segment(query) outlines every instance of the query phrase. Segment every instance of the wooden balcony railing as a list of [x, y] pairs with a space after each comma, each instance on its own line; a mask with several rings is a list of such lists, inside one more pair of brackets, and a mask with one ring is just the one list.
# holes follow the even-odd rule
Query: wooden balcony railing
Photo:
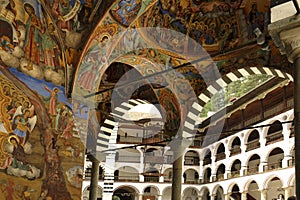
[[235, 147], [230, 150], [230, 156], [233, 156], [241, 153], [241, 149], [239, 145], [238, 147]]
[[117, 162], [126, 162], [135, 163], [139, 163], [140, 161], [140, 156], [134, 155], [136, 156], [131, 156], [119, 155], [116, 159]]
[[189, 146], [192, 148], [201, 148], [202, 144], [203, 141], [201, 140], [193, 140], [192, 144]]
[[189, 184], [199, 184], [199, 179], [188, 179], [184, 180], [184, 183]]
[[166, 163], [166, 159], [162, 156], [145, 156], [145, 158], [144, 162], [147, 163], [162, 164]]
[[282, 162], [277, 162], [275, 163], [269, 163], [269, 164], [264, 166], [264, 171], [269, 171], [277, 169], [282, 168]]
[[135, 176], [115, 176], [114, 179], [116, 182], [139, 182], [139, 176], [137, 175]]
[[245, 173], [243, 174], [248, 175], [257, 174], [259, 171], [258, 165], [257, 167], [253, 167], [246, 169]]
[[185, 156], [184, 159], [184, 165], [199, 165], [200, 164], [199, 161], [199, 157], [189, 156]]
[[117, 139], [118, 137], [118, 141], [116, 141], [120, 144], [138, 144], [142, 143], [143, 138], [139, 137], [128, 136], [124, 137], [126, 136], [118, 136]]
[[229, 173], [228, 174], [228, 178], [235, 178], [240, 176], [240, 171], [233, 171]]
[[254, 139], [256, 140], [253, 140], [247, 143], [246, 146], [247, 146], [246, 151], [248, 151], [256, 149], [260, 147], [259, 139]]
[[208, 178], [204, 178], [202, 181], [203, 184], [210, 183], [210, 177], [206, 177]]
[[152, 175], [144, 175], [144, 182], [155, 182], [155, 183], [159, 182], [159, 174], [156, 175], [156, 177], [153, 173]]
[[275, 132], [271, 134], [266, 136], [266, 145], [268, 145], [276, 142], [281, 141], [285, 138], [284, 137], [282, 133], [282, 131], [279, 131]]
[[226, 158], [226, 156], [225, 152], [223, 152], [216, 155], [216, 161], [222, 160]]
[[216, 181], [220, 181], [224, 180], [224, 174], [217, 174], [216, 177]]
[[203, 164], [203, 165], [207, 165], [212, 163], [212, 159], [210, 157], [206, 157], [205, 159], [204, 157]]

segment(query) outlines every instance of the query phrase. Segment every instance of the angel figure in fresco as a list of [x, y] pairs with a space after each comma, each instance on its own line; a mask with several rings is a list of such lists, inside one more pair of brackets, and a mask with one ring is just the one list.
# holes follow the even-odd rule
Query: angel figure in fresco
[[44, 29], [40, 20], [37, 16], [36, 16], [34, 7], [28, 3], [25, 3], [24, 6], [25, 11], [29, 16], [26, 23], [26, 35], [24, 45], [25, 57], [29, 60], [29, 64], [27, 66], [28, 71], [33, 69], [33, 63], [39, 65], [40, 61], [40, 52], [41, 38], [41, 34], [44, 33]]
[[36, 123], [37, 118], [35, 114], [34, 116], [34, 113], [28, 109], [24, 109], [26, 110], [22, 111], [22, 106], [19, 106], [14, 114], [12, 121], [13, 123], [13, 131], [16, 136], [18, 136], [20, 143], [23, 147], [26, 142], [26, 139], [29, 134], [30, 133], [31, 133]]

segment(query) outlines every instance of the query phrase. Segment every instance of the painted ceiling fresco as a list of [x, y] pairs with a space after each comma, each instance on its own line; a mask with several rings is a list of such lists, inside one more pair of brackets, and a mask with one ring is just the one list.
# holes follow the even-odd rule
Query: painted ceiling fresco
[[[169, 1], [159, 0], [122, 0], [118, 1], [86, 0], [0, 0], [0, 7], [0, 139], [0, 187], [4, 193], [5, 199], [46, 199], [80, 199], [83, 159], [85, 145], [93, 149], [101, 124], [112, 110], [123, 102], [131, 98], [144, 99], [152, 103], [158, 103], [165, 112], [166, 123], [165, 130], [173, 136], [181, 128], [194, 102], [202, 101], [198, 96], [205, 92], [209, 85], [214, 85], [216, 74], [222, 76], [242, 68], [261, 66], [267, 66], [291, 73], [288, 62], [282, 57], [271, 41], [267, 41], [271, 47], [267, 51], [257, 44], [254, 31], [257, 27], [268, 39], [267, 26], [270, 20], [269, 1], [247, 0], [173, 0]], [[86, 135], [81, 136], [78, 130], [88, 131], [88, 139], [92, 144], [84, 144]], [[173, 37], [175, 32], [181, 37]], [[214, 78], [205, 78], [204, 74]], [[88, 117], [97, 115], [97, 119]], [[214, 65], [217, 71], [212, 70]]]

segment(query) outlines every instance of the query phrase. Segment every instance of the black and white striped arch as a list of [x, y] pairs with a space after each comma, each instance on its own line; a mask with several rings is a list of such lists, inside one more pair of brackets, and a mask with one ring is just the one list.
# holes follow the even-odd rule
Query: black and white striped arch
[[259, 75], [263, 74], [276, 76], [279, 77], [293, 81], [293, 77], [290, 74], [282, 72], [281, 71], [277, 69], [273, 69], [265, 67], [252, 67], [248, 68], [241, 68], [234, 72], [231, 72], [218, 79], [215, 83], [207, 87], [207, 89], [202, 93], [198, 96], [198, 102], [194, 102], [189, 113], [188, 114], [186, 120], [184, 124], [183, 135], [184, 138], [191, 138], [195, 136], [196, 130], [195, 132], [196, 126], [197, 124], [201, 123], [199, 117], [201, 112], [203, 108], [210, 100], [213, 95], [214, 95], [223, 88], [227, 86], [230, 83], [238, 80], [242, 77], [246, 77], [250, 75]]
[[101, 127], [97, 137], [97, 142], [96, 151], [99, 152], [108, 150], [109, 145], [109, 141], [112, 134], [114, 128], [118, 122], [118, 119], [122, 120], [125, 113], [126, 113], [132, 108], [138, 105], [143, 104], [151, 104], [147, 101], [138, 99], [131, 99], [127, 102], [124, 102], [119, 106], [114, 109], [109, 117], [105, 120], [103, 125]]

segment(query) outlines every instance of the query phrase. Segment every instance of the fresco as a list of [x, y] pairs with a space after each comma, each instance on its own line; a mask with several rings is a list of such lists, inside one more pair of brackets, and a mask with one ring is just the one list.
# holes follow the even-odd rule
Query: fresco
[[[84, 146], [81, 141], [79, 134], [76, 130], [73, 114], [70, 104], [65, 96], [63, 87], [50, 84], [43, 80], [39, 80], [26, 75], [13, 68], [9, 70], [1, 65], [0, 84], [0, 108], [1, 112], [0, 127], [0, 149], [1, 153], [0, 164], [0, 188], [4, 193], [3, 199], [36, 199], [40, 198], [57, 199], [80, 199], [81, 193], [81, 182], [83, 174]], [[46, 125], [45, 120], [49, 121], [49, 126]], [[23, 83], [27, 85], [20, 88]], [[48, 127], [46, 131], [44, 126]]]
[[[175, 51], [173, 52], [183, 53], [181, 49], [190, 49], [197, 48], [197, 42], [209, 52], [217, 52], [232, 49], [251, 40], [255, 39], [254, 28], [260, 28], [261, 32], [266, 33], [269, 17], [268, 2], [262, 1], [247, 1], [242, 2], [241, 0], [229, 1], [194, 1], [190, 0], [180, 1], [166, 1], [160, 0], [157, 4], [150, 9], [138, 20], [140, 27], [159, 27], [171, 29], [182, 33], [188, 36], [194, 40], [187, 47], [183, 48], [181, 40], [173, 38], [171, 34], [166, 34], [160, 35], [161, 39], [171, 41], [167, 48]], [[148, 42], [155, 42], [151, 35], [144, 33], [146, 40], [148, 37]], [[155, 37], [157, 37], [157, 33], [155, 33]]]

